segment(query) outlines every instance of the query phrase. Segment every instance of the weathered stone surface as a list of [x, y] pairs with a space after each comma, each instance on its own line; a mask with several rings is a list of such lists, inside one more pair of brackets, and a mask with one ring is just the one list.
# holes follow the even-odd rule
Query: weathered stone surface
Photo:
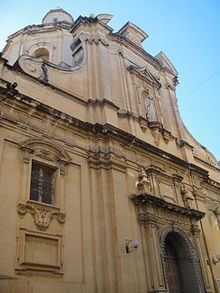
[[[177, 71], [163, 51], [154, 57], [144, 51], [141, 43], [148, 35], [130, 21], [116, 34], [108, 24], [112, 16], [107, 14], [85, 17], [80, 16], [74, 21], [70, 14], [61, 9], [54, 9], [47, 13], [41, 25], [28, 26], [9, 37], [9, 42], [0, 56], [0, 199], [1, 210], [0, 292], [8, 293], [17, 292], [46, 292], [50, 293], [71, 292], [168, 292], [169, 282], [166, 264], [166, 244], [168, 240], [178, 246], [176, 252], [184, 258], [190, 280], [184, 292], [215, 292], [215, 279], [220, 279], [219, 265], [213, 262], [219, 252], [220, 234], [220, 172], [215, 157], [194, 139], [184, 126], [179, 113], [176, 95], [178, 80]], [[35, 164], [52, 169], [46, 185], [41, 173], [33, 177], [32, 168]], [[41, 201], [43, 192], [50, 186], [53, 199], [49, 204]], [[140, 244], [129, 254], [125, 253], [127, 242]], [[30, 186], [35, 186], [35, 200], [30, 200]], [[182, 255], [180, 247], [185, 251]]]

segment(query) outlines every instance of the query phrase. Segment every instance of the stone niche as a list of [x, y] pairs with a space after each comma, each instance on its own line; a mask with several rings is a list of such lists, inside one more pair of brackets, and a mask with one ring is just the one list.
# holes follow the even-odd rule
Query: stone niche
[[21, 228], [19, 231], [17, 247], [17, 265], [16, 270], [19, 271], [35, 270], [40, 271], [44, 271], [62, 274], [62, 263], [63, 265], [62, 256], [62, 235], [53, 235], [40, 232], [36, 232]]

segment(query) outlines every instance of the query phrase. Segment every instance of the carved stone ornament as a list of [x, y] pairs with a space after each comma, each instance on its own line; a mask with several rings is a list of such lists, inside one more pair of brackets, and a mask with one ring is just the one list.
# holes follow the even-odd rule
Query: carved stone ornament
[[50, 140], [38, 138], [33, 138], [35, 139], [29, 139], [19, 144], [20, 149], [22, 153], [24, 163], [29, 163], [30, 159], [33, 157], [38, 157], [47, 161], [57, 163], [60, 168], [60, 171], [61, 175], [65, 175], [65, 166], [69, 164], [70, 164], [71, 160], [70, 156], [58, 145], [53, 142], [53, 144]]
[[40, 230], [44, 230], [48, 228], [52, 219], [55, 218], [57, 219], [58, 223], [62, 224], [66, 223], [65, 222], [66, 215], [64, 213], [60, 212], [58, 208], [54, 207], [45, 207], [40, 205], [39, 208], [37, 205], [30, 203], [19, 203], [17, 206], [17, 213], [22, 216], [23, 216], [28, 212], [33, 216], [34, 220], [35, 223]]
[[[160, 238], [161, 257], [163, 266], [164, 267], [164, 271], [166, 283], [168, 283], [168, 279], [166, 265], [165, 259], [166, 255], [165, 249], [166, 245], [166, 239], [168, 234], [171, 233], [175, 233], [182, 241], [185, 247], [185, 250], [188, 251], [188, 257], [191, 262], [192, 260], [194, 271], [195, 269], [196, 281], [198, 284], [198, 288], [203, 288], [203, 283], [200, 265], [200, 261], [197, 249], [193, 245], [191, 240], [183, 230], [182, 230], [175, 222], [170, 225], [165, 227], [161, 233]], [[204, 292], [203, 290], [199, 292]]]
[[191, 253], [191, 255], [195, 257], [197, 261], [198, 257], [198, 256], [192, 243], [190, 239], [184, 231], [175, 223], [175, 222], [170, 225], [165, 227], [161, 233], [160, 238], [160, 243], [161, 249], [163, 254], [165, 254], [166, 238], [169, 233], [174, 232], [181, 236], [185, 241]]
[[161, 134], [158, 128], [154, 128], [152, 129], [151, 130], [152, 134], [154, 138], [154, 141], [157, 146], [159, 146], [160, 141], [161, 137]]
[[36, 156], [49, 161], [56, 161], [57, 159], [56, 155], [45, 149], [39, 149], [35, 151], [35, 154]]
[[146, 120], [141, 117], [139, 117], [139, 124], [141, 129], [145, 134], [147, 127], [148, 129], [148, 125], [147, 120]]
[[151, 183], [148, 176], [145, 171], [143, 167], [139, 175], [138, 181], [136, 182], [136, 186], [139, 193], [145, 193], [143, 192], [150, 193], [152, 192], [152, 188]]
[[162, 132], [163, 138], [166, 144], [168, 144], [168, 143], [172, 138], [172, 136], [170, 132], [164, 129], [163, 130]]
[[162, 136], [161, 132], [162, 130], [162, 125], [158, 122], [156, 121], [152, 122], [154, 121], [150, 122], [149, 121], [148, 125], [151, 130], [152, 136], [153, 134], [155, 144], [158, 146], [159, 146], [160, 140]]
[[35, 77], [45, 81], [46, 82], [48, 81], [47, 76], [47, 71], [45, 65], [45, 61], [42, 59], [36, 58], [32, 56], [23, 54], [25, 55], [23, 55], [20, 56], [17, 62], [18, 66], [25, 72]]
[[214, 156], [210, 153], [207, 154], [207, 158], [206, 158], [208, 163], [213, 166], [216, 167], [217, 165], [217, 161]]
[[97, 33], [89, 34], [88, 33], [83, 35], [82, 34], [81, 39], [91, 44], [94, 43], [97, 45], [100, 43], [105, 46], [109, 46], [109, 42], [105, 37], [100, 35], [100, 34]]
[[162, 210], [172, 212], [172, 213], [180, 216], [181, 215], [184, 217], [189, 218], [193, 220], [194, 219], [197, 221], [204, 217], [205, 213], [192, 209], [184, 207], [168, 202], [161, 198], [145, 193], [143, 193], [136, 195], [136, 194], [131, 196], [131, 200], [133, 201], [134, 205], [136, 205], [138, 209], [138, 215], [144, 214], [148, 213], [147, 208], [150, 206], [161, 209]]
[[146, 67], [142, 67], [142, 68], [131, 65], [128, 67], [128, 71], [132, 74], [134, 74], [141, 79], [152, 86], [154, 86], [158, 89], [160, 89], [161, 85], [161, 83], [159, 81], [159, 77], [151, 73]]
[[193, 205], [194, 197], [191, 190], [187, 187], [184, 185], [183, 187], [182, 185], [181, 192], [183, 198], [183, 202], [185, 206], [185, 207], [189, 208], [193, 208]]
[[157, 121], [155, 106], [154, 98], [149, 95], [144, 101], [145, 108], [146, 112], [146, 118], [148, 122], [152, 122]]

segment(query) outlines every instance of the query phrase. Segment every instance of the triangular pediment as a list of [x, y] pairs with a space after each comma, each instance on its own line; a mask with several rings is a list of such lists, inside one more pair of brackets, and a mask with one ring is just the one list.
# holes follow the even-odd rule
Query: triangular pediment
[[133, 74], [134, 74], [148, 83], [153, 86], [157, 86], [155, 87], [160, 88], [161, 86], [160, 82], [159, 81], [158, 82], [159, 78], [157, 78], [145, 67], [136, 67], [132, 65], [128, 67], [129, 72]]
[[160, 62], [162, 66], [163, 67], [169, 69], [174, 75], [178, 75], [178, 72], [177, 71], [169, 59], [164, 52], [161, 51], [161, 52], [156, 55], [155, 58], [160, 61]]

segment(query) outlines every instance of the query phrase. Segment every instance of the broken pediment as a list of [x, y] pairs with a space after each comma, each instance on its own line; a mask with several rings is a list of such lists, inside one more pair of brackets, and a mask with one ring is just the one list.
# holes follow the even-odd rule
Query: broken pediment
[[160, 82], [159, 81], [158, 82], [159, 78], [155, 76], [145, 67], [136, 67], [132, 65], [128, 67], [128, 71], [132, 74], [134, 74], [149, 84], [153, 86], [155, 86], [159, 89], [161, 86]]
[[140, 47], [142, 47], [142, 44], [141, 44], [148, 36], [144, 31], [134, 24], [130, 22], [127, 22], [118, 32], [118, 34], [125, 37]]
[[98, 16], [97, 14], [97, 19], [104, 23], [104, 24], [108, 24], [108, 22], [112, 19], [113, 15], [109, 14], [99, 14]]
[[178, 75], [178, 72], [177, 71], [171, 62], [165, 54], [165, 53], [161, 51], [161, 52], [156, 55], [155, 58], [160, 61], [161, 64], [163, 68], [166, 68], [170, 70], [174, 75]]

